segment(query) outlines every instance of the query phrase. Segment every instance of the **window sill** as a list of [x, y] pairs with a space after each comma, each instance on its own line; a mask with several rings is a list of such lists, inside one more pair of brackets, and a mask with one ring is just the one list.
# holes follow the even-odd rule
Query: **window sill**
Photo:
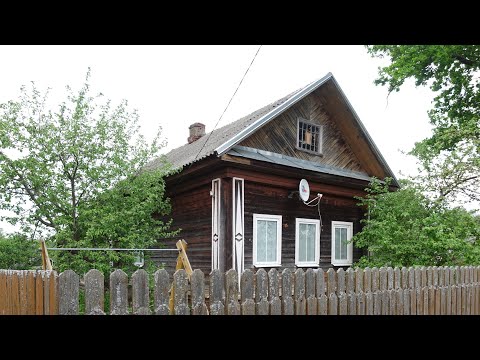
[[269, 267], [267, 268], [276, 267], [281, 267], [281, 264], [275, 263], [268, 264], [262, 263], [264, 264], [254, 264], [252, 265], [256, 268], [262, 268]]
[[298, 267], [319, 267], [319, 263], [296, 263], [295, 266]]
[[345, 263], [332, 262], [331, 264], [334, 266], [352, 266], [353, 262]]

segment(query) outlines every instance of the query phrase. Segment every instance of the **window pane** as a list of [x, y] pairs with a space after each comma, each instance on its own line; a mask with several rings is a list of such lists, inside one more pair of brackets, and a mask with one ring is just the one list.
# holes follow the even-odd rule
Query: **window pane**
[[340, 249], [341, 245], [340, 232], [341, 229], [337, 227], [335, 227], [335, 233], [334, 237], [335, 245], [335, 260], [339, 260], [340, 258]]
[[340, 229], [341, 235], [341, 254], [340, 258], [343, 260], [346, 260], [347, 258], [347, 230], [346, 228], [342, 228]]
[[257, 261], [260, 262], [265, 262], [266, 260], [266, 243], [265, 239], [266, 235], [266, 221], [261, 220], [257, 220]]
[[314, 262], [315, 258], [316, 234], [315, 235], [316, 230], [316, 226], [313, 224], [304, 224], [300, 223], [299, 226], [299, 262]]
[[257, 220], [257, 262], [273, 262], [277, 261], [277, 221], [261, 220]]
[[267, 239], [266, 244], [267, 242], [266, 261], [269, 262], [275, 262], [276, 260], [277, 248], [277, 222], [275, 221], [267, 221]]

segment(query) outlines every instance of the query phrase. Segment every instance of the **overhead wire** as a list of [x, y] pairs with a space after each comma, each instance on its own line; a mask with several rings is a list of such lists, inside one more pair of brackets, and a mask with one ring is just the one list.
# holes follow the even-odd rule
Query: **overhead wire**
[[243, 81], [248, 73], [258, 54], [260, 50], [263, 45], [260, 45], [255, 54], [250, 64], [245, 72], [236, 89], [229, 101], [227, 105], [219, 118], [211, 132], [209, 134], [206, 140], [203, 144], [201, 148], [192, 162], [192, 164], [196, 160], [203, 149], [207, 143], [208, 143], [209, 139], [217, 127], [226, 112], [232, 101], [239, 89]]

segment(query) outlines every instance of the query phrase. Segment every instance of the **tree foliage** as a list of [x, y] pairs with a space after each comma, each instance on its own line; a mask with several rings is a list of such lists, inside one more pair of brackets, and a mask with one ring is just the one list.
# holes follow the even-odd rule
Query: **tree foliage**
[[41, 269], [42, 264], [40, 247], [38, 242], [28, 239], [25, 235], [19, 234], [4, 235], [0, 230], [0, 269], [25, 270], [30, 270]]
[[366, 47], [372, 56], [383, 58], [388, 57], [390, 64], [379, 69], [379, 76], [374, 83], [388, 86], [389, 92], [398, 91], [407, 79], [412, 78], [417, 86], [428, 86], [436, 95], [433, 102], [433, 107], [429, 112], [430, 121], [434, 128], [432, 136], [417, 143], [410, 153], [419, 159], [423, 173], [431, 179], [435, 178], [441, 182], [443, 176], [447, 176], [445, 184], [440, 184], [436, 191], [438, 197], [456, 198], [460, 195], [470, 200], [478, 200], [478, 188], [480, 188], [480, 84], [479, 79], [480, 71], [480, 46], [470, 45], [376, 45]]
[[[92, 96], [89, 84], [90, 69], [84, 84], [79, 91], [73, 91], [68, 85], [65, 98], [54, 111], [47, 106], [48, 92], [42, 94], [32, 82], [31, 89], [22, 86], [20, 100], [0, 104], [0, 209], [11, 211], [3, 219], [20, 226], [23, 232], [33, 238], [50, 236], [50, 243], [62, 247], [139, 247], [150, 246], [157, 240], [168, 235], [169, 223], [151, 217], [153, 213], [167, 215], [170, 210], [168, 201], [165, 197], [163, 177], [168, 168], [168, 164], [156, 172], [143, 173], [139, 170], [150, 160], [155, 157], [166, 143], [161, 137], [161, 128], [156, 129], [154, 139], [149, 144], [140, 133], [138, 112], [129, 108], [125, 100], [114, 106], [100, 94]], [[57, 266], [78, 269], [95, 267], [106, 268], [110, 263], [121, 265], [132, 256], [98, 252], [94, 253], [63, 254], [55, 257]]]
[[358, 263], [359, 266], [413, 266], [418, 265], [431, 266], [480, 264], [480, 219], [461, 207], [453, 208], [448, 208], [444, 202], [434, 201], [423, 195], [421, 190], [414, 184], [405, 180], [401, 181], [402, 188], [394, 192], [388, 192], [389, 179], [384, 183], [374, 179], [366, 190], [368, 195], [359, 198], [359, 205], [366, 209], [363, 229], [352, 238], [357, 247], [368, 249], [368, 255], [363, 256]]

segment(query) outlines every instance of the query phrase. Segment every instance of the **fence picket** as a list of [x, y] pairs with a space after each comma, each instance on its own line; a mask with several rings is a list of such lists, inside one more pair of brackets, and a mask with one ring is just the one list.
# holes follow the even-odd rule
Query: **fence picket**
[[85, 282], [85, 313], [88, 315], [105, 315], [104, 310], [104, 276], [99, 270], [93, 269], [86, 273], [84, 278]]
[[[149, 276], [147, 272], [143, 269], [137, 269], [132, 275], [132, 302], [133, 314], [138, 315], [150, 315], [151, 313], [149, 306]], [[180, 278], [176, 280], [174, 279], [174, 310], [176, 314], [176, 307], [177, 303], [180, 304], [180, 299], [182, 296], [182, 291], [185, 292], [186, 285], [182, 282], [180, 285]], [[179, 307], [179, 312], [185, 311]], [[183, 280], [183, 275], [178, 275], [181, 276]], [[177, 287], [178, 289], [178, 295], [177, 292]], [[186, 274], [184, 276], [186, 279]], [[186, 281], [188, 282], [188, 278]]]
[[315, 289], [316, 281], [316, 275], [314, 269], [308, 269], [305, 273], [305, 287], [306, 307], [306, 311], [307, 315], [317, 315], [317, 299], [315, 295], [316, 293]]
[[225, 315], [224, 297], [225, 299], [224, 280], [224, 274], [218, 269], [214, 269], [210, 274], [210, 285], [209, 289], [210, 293], [209, 295], [210, 299], [210, 315]]
[[[305, 285], [305, 275], [303, 269], [300, 268], [295, 271], [294, 276], [294, 288], [295, 310], [295, 315], [305, 315], [306, 313]], [[329, 292], [330, 290], [330, 278], [329, 280]]]
[[70, 270], [66, 270], [59, 275], [58, 280], [59, 302], [59, 315], [78, 315], [79, 309], [79, 277], [74, 271]]
[[[243, 273], [241, 277], [241, 311], [242, 315], [255, 315], [255, 303], [253, 299], [254, 293], [254, 286], [253, 273], [250, 269], [246, 269]], [[282, 298], [285, 301], [286, 298], [288, 298], [288, 292], [284, 292]], [[290, 301], [291, 299], [291, 291], [290, 293]]]
[[256, 307], [256, 315], [269, 315], [268, 288], [268, 276], [265, 270], [262, 268], [256, 271], [256, 277], [255, 297]]
[[[279, 277], [278, 273], [276, 269], [270, 269], [268, 273], [269, 289], [269, 293], [268, 295], [270, 307], [270, 315], [281, 315], [282, 309], [281, 302], [279, 294], [280, 294], [280, 290]], [[316, 299], [315, 301], [315, 308], [316, 306]]]
[[226, 304], [225, 302], [226, 310], [226, 315], [240, 315], [240, 305], [238, 302], [238, 288], [239, 290], [238, 281], [238, 275], [235, 269], [231, 269], [226, 272], [225, 278], [226, 282], [225, 288], [226, 294]]
[[[292, 315], [295, 313], [294, 308], [294, 302], [292, 297], [293, 289], [293, 276], [292, 272], [289, 268], [285, 268], [282, 273], [282, 315]], [[322, 275], [320, 280], [320, 275], [317, 279], [319, 286], [317, 286], [317, 289], [323, 288], [325, 287], [321, 285], [325, 283]]]
[[[191, 278], [191, 285], [192, 307], [192, 315], [208, 315], [208, 311], [207, 307], [205, 303], [205, 279], [204, 274], [199, 268], [193, 271]], [[165, 304], [163, 295], [162, 298], [163, 301], [159, 301], [163, 306], [168, 304], [168, 299]], [[168, 282], [168, 273], [164, 272], [166, 273], [166, 279]], [[162, 307], [162, 312], [164, 312], [164, 307]], [[167, 307], [167, 315], [168, 313], [168, 305]], [[167, 289], [167, 296], [168, 294], [168, 286]], [[165, 287], [162, 288], [165, 289]]]
[[[158, 269], [154, 274], [154, 281], [155, 285], [154, 294], [154, 315], [170, 315], [169, 304], [169, 299], [170, 281], [168, 272], [164, 269]], [[202, 276], [202, 284], [203, 286], [203, 273], [199, 270], [195, 270], [192, 275], [192, 297], [195, 298], [197, 291], [193, 290], [194, 282], [196, 283], [198, 275], [198, 272], [200, 272]], [[205, 297], [203, 288], [202, 286], [201, 295], [202, 300], [203, 302]], [[195, 304], [194, 299], [191, 303]], [[195, 306], [192, 310], [195, 311]]]

